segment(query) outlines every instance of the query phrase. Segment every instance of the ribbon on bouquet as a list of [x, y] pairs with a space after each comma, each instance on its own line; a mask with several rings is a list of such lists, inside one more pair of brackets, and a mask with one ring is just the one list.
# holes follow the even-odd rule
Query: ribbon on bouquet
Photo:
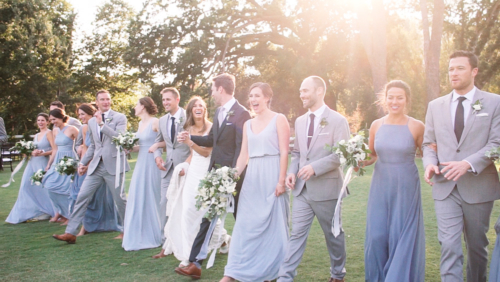
[[[122, 198], [125, 198], [124, 195], [125, 172], [123, 172], [121, 184], [120, 186], [121, 161], [121, 146], [117, 145], [116, 147], [117, 151], [116, 163], [115, 174], [115, 189], [121, 186], [120, 191], [121, 190], [120, 194]], [[123, 160], [123, 168], [125, 168], [126, 157], [124, 157]]]
[[[207, 257], [209, 249], [209, 245], [210, 241], [218, 220], [220, 216], [215, 216], [211, 221], [209, 229], [205, 238], [202, 246], [200, 252], [196, 258], [198, 260], [203, 260]], [[226, 210], [220, 217], [221, 221], [221, 226], [217, 235], [217, 242], [219, 242], [222, 235], [222, 231], [224, 228], [225, 220], [228, 213], [234, 213], [234, 206], [235, 204], [234, 197], [231, 193], [227, 198], [228, 199], [227, 203]], [[207, 263], [206, 269], [211, 268], [214, 264], [215, 258], [218, 248], [215, 248], [212, 252], [210, 257]]]
[[354, 169], [354, 167], [350, 166], [347, 171], [345, 175], [342, 187], [338, 197], [337, 202], [335, 209], [334, 214], [332, 221], [332, 232], [334, 236], [335, 237], [336, 237], [340, 234], [342, 227], [341, 221], [340, 218], [341, 207], [343, 195], [345, 195], [348, 183], [352, 180], [352, 173]]
[[20, 163], [16, 166], [14, 170], [11, 174], [11, 176], [8, 183], [7, 183], [1, 186], [5, 188], [9, 186], [10, 186], [11, 182], [15, 182], [14, 177], [16, 173], [20, 171], [26, 161], [28, 157], [29, 156], [25, 156]]

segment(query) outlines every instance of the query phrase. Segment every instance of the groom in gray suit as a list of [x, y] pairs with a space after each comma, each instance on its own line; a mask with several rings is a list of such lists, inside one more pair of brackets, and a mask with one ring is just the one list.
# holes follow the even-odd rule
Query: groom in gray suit
[[278, 282], [292, 281], [297, 274], [296, 270], [303, 256], [309, 231], [315, 215], [323, 229], [330, 258], [331, 267], [330, 272], [330, 281], [340, 282], [344, 280], [346, 255], [344, 234], [343, 230], [336, 238], [332, 232], [332, 222], [335, 208], [343, 182], [343, 177], [338, 156], [324, 148], [326, 144], [333, 146], [342, 140], [347, 140], [350, 136], [349, 126], [347, 121], [343, 116], [329, 108], [324, 102], [326, 87], [324, 80], [316, 76], [310, 76], [303, 81], [300, 88], [300, 95], [304, 108], [308, 109], [307, 113], [297, 118], [295, 125], [295, 138], [291, 161], [286, 180], [287, 187], [293, 190], [294, 199], [292, 213], [292, 228], [286, 258], [280, 269]]
[[[111, 110], [111, 98], [108, 90], [99, 90], [96, 95], [96, 104], [99, 109], [95, 114], [88, 122], [91, 143], [86, 153], [81, 160], [79, 165], [78, 172], [81, 176], [87, 172], [87, 176], [83, 182], [67, 227], [64, 235], [53, 235], [54, 238], [72, 244], [76, 242], [76, 234], [85, 214], [89, 203], [98, 188], [105, 182], [113, 197], [119, 216], [119, 222], [123, 223], [125, 212], [126, 203], [125, 196], [121, 194], [121, 188], [115, 188], [115, 181], [117, 150], [115, 146], [112, 142], [112, 137], [118, 136], [119, 132], [125, 132], [127, 127], [127, 119], [125, 115]], [[122, 174], [129, 170], [129, 166], [124, 152], [120, 151], [121, 157], [125, 162], [125, 166], [120, 161], [120, 183], [122, 178]], [[122, 237], [123, 233], [116, 238], [118, 239]]]
[[497, 171], [492, 161], [485, 156], [485, 152], [494, 147], [500, 146], [500, 96], [479, 90], [474, 85], [474, 79], [478, 71], [478, 59], [473, 53], [466, 51], [457, 51], [450, 56], [448, 73], [453, 92], [429, 102], [426, 118], [426, 126], [423, 145], [425, 176], [426, 182], [433, 186], [433, 192], [438, 228], [438, 238], [441, 245], [441, 258], [440, 269], [442, 281], [463, 281], [463, 258], [461, 237], [463, 232], [468, 253], [467, 281], [481, 282], [486, 280], [488, 257], [487, 247], [489, 243], [486, 234], [489, 228], [490, 217], [494, 201], [500, 198], [500, 185]]
[[[162, 157], [162, 148], [158, 148], [154, 153], [154, 155], [157, 166], [161, 171], [162, 178], [161, 183], [160, 217], [161, 219], [161, 230], [163, 231], [167, 221], [166, 213], [167, 197], [166, 199], [167, 191], [175, 166], [185, 161], [190, 156], [190, 147], [183, 143], [177, 142], [177, 134], [182, 131], [186, 120], [186, 113], [184, 109], [179, 106], [180, 94], [176, 88], [166, 88], [161, 91], [162, 98], [162, 102], [167, 114], [160, 118], [159, 123], [160, 129], [156, 138], [155, 143], [165, 142], [166, 154], [165, 162]], [[154, 256], [154, 258], [162, 257], [164, 250], [159, 254]], [[162, 233], [162, 241], [165, 241], [164, 233]]]

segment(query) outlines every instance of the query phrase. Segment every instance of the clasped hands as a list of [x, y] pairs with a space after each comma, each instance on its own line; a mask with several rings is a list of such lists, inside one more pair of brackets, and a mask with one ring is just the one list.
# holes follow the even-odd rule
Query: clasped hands
[[454, 181], [458, 181], [460, 177], [467, 173], [467, 171], [471, 168], [470, 164], [466, 161], [452, 161], [448, 162], [444, 162], [440, 164], [444, 167], [442, 170], [439, 170], [439, 166], [430, 164], [426, 167], [424, 176], [425, 180], [431, 187], [434, 183], [430, 179], [436, 174], [443, 174], [446, 179]]

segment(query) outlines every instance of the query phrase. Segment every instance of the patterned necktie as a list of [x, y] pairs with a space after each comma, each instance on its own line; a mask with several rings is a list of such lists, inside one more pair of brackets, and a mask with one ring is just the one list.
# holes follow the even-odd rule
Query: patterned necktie
[[463, 97], [459, 97], [458, 100], [458, 104], [456, 110], [454, 127], [454, 131], [457, 139], [457, 142], [460, 142], [461, 137], [464, 127], [464, 112], [463, 101], [467, 98]]
[[171, 139], [172, 143], [174, 143], [175, 131], [175, 117], [171, 117]]
[[[102, 135], [101, 127], [99, 127], [100, 133], [100, 139], [102, 143], [103, 137], [103, 133]], [[102, 114], [102, 121], [105, 122], [105, 114]]]
[[308, 149], [312, 140], [312, 138], [314, 134], [314, 122], [315, 116], [312, 112], [310, 115], [310, 122], [308, 132], [307, 147]]

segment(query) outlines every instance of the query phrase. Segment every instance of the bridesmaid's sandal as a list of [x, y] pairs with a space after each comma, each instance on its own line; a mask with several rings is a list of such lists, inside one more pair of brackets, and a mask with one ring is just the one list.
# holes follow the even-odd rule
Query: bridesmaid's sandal
[[114, 239], [118, 239], [116, 240], [121, 239], [119, 240], [123, 239], [124, 234], [122, 232], [121, 234], [113, 238]]
[[160, 251], [161, 252], [151, 257], [154, 259], [157, 259], [162, 258], [167, 256], [164, 254], [164, 251], [166, 250], [163, 249]]

